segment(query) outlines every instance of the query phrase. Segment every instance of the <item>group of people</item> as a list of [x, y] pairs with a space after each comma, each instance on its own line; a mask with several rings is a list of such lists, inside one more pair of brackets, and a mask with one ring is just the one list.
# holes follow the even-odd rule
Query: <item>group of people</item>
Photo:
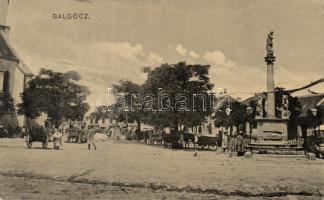
[[[95, 136], [98, 131], [98, 128], [96, 127], [88, 127], [87, 131], [86, 129], [87, 140], [87, 144], [88, 150], [91, 150], [92, 148], [97, 151], [97, 147], [95, 143]], [[110, 126], [109, 131], [109, 135], [114, 141], [118, 141], [120, 138], [122, 134], [122, 129], [118, 124], [114, 124]], [[62, 146], [62, 138], [63, 136], [62, 132], [55, 128], [52, 137], [53, 135], [53, 148], [57, 150]]]
[[237, 152], [237, 156], [243, 156], [246, 151], [247, 151], [248, 143], [249, 143], [247, 138], [245, 137], [244, 136], [243, 132], [240, 131], [238, 135], [232, 135], [227, 133], [229, 132], [223, 131], [225, 132], [220, 132], [220, 133], [222, 137], [222, 144], [221, 146], [224, 152], [225, 153], [229, 153], [230, 157], [233, 153]]
[[[97, 147], [95, 144], [95, 138], [94, 138], [97, 131], [97, 129], [95, 128], [89, 128], [87, 131], [87, 138], [88, 150], [92, 150], [91, 149], [92, 146], [96, 151]], [[60, 146], [62, 146], [62, 140], [63, 136], [62, 132], [55, 128], [52, 136], [53, 138], [53, 149], [58, 150], [59, 150]]]

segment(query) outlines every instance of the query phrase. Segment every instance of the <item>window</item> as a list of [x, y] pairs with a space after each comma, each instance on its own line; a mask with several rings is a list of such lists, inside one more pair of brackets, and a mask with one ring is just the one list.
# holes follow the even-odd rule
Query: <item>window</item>
[[95, 120], [95, 124], [98, 124], [99, 119], [97, 117]]
[[10, 75], [8, 71], [2, 72], [4, 71], [0, 72], [0, 92], [9, 92], [9, 87]]
[[0, 92], [3, 92], [4, 80], [4, 72], [0, 72]]
[[202, 133], [202, 127], [200, 125], [198, 128], [198, 133]]
[[102, 124], [106, 123], [105, 122], [105, 118], [102, 118]]

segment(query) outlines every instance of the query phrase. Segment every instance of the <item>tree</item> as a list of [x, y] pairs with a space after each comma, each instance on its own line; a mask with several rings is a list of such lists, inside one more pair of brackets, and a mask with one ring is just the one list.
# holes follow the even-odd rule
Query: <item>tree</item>
[[122, 80], [117, 84], [113, 85], [113, 92], [117, 99], [119, 95], [125, 98], [125, 102], [124, 102], [126, 106], [125, 109], [118, 109], [122, 105], [115, 104], [113, 109], [112, 111], [115, 115], [119, 122], [120, 121], [126, 121], [126, 123], [136, 121], [137, 123], [137, 131], [139, 132], [141, 128], [141, 124], [145, 115], [142, 111], [140, 106], [138, 106], [140, 102], [138, 97], [136, 98], [132, 97], [132, 95], [136, 95], [140, 96], [142, 93], [142, 86], [140, 85], [127, 80]]
[[2, 93], [0, 97], [0, 115], [1, 115], [5, 112], [11, 112], [15, 111], [15, 107], [14, 104], [15, 106], [14, 100], [9, 93]]
[[[232, 131], [233, 126], [235, 126], [238, 134], [241, 125], [245, 126], [245, 123], [248, 121], [247, 116], [248, 118], [246, 111], [246, 106], [237, 101], [234, 101], [230, 100], [230, 102], [228, 102], [224, 103], [220, 109], [216, 111], [214, 117], [213, 116], [214, 123], [216, 127], [221, 127], [230, 128]], [[229, 115], [226, 114], [226, 109], [228, 108], [232, 109]]]
[[[157, 126], [164, 127], [168, 126], [178, 130], [179, 125], [183, 125], [186, 127], [190, 127], [199, 125], [206, 120], [206, 117], [210, 115], [212, 111], [210, 98], [209, 94], [213, 86], [209, 81], [208, 73], [210, 66], [208, 65], [194, 64], [192, 65], [185, 62], [181, 62], [174, 64], [169, 64], [165, 63], [158, 67], [153, 69], [149, 68], [145, 68], [144, 72], [147, 73], [147, 79], [143, 86], [143, 94], [150, 96], [151, 102], [154, 102], [150, 110], [145, 110], [146, 104], [150, 105], [150, 102], [144, 102], [144, 111], [147, 115], [146, 119], [147, 123]], [[162, 111], [161, 107], [168, 107], [168, 109]], [[164, 95], [168, 96], [168, 98], [160, 98]]]
[[87, 97], [90, 93], [87, 87], [77, 84], [81, 77], [77, 72], [73, 71], [65, 72], [67, 73], [56, 72], [46, 69], [41, 69], [38, 75], [28, 82], [28, 86], [24, 92], [22, 98], [23, 102], [18, 105], [20, 113], [25, 114], [29, 118], [34, 119], [38, 117], [43, 113], [46, 113], [47, 115], [56, 126], [60, 125], [63, 119], [79, 120], [83, 118], [85, 114], [89, 109], [89, 105], [85, 102]]

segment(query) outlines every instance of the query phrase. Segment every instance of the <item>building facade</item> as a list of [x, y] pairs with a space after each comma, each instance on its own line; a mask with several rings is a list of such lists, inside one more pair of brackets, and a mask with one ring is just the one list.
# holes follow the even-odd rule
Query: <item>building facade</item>
[[33, 77], [33, 73], [18, 55], [10, 43], [9, 38], [10, 31], [10, 27], [6, 24], [9, 2], [9, 0], [0, 0], [0, 94], [1, 98], [0, 101], [0, 105], [3, 106], [0, 120], [1, 126], [16, 126], [23, 127], [25, 123], [25, 117], [22, 115], [18, 115], [16, 111], [9, 111], [6, 107], [6, 101], [5, 97], [9, 96], [13, 98], [15, 107], [22, 101], [21, 96], [24, 90], [27, 86], [27, 82]]
[[307, 136], [311, 136], [314, 132], [314, 130], [322, 132], [324, 132], [324, 93], [320, 93], [316, 94], [311, 94], [303, 96], [298, 97], [302, 107], [301, 113], [299, 117], [299, 129], [297, 129], [301, 132], [299, 134], [306, 138]]

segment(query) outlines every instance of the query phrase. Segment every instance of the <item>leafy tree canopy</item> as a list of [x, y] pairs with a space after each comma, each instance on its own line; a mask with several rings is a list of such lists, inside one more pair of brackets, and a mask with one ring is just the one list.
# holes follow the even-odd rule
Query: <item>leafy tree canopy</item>
[[81, 77], [77, 72], [71, 71], [64, 73], [54, 71], [46, 69], [41, 69], [38, 75], [28, 82], [29, 85], [24, 92], [22, 98], [23, 102], [18, 105], [19, 109], [19, 112], [24, 114], [28, 117], [33, 119], [39, 117], [42, 113], [46, 113], [49, 118], [57, 125], [61, 123], [64, 118], [74, 120], [83, 118], [85, 113], [89, 110], [89, 105], [85, 102], [87, 97], [90, 93], [87, 87], [77, 84]]
[[[170, 110], [166, 111], [161, 111], [159, 108], [159, 103], [153, 103], [153, 109], [149, 112], [149, 116], [146, 118], [147, 122], [154, 125], [167, 126], [173, 127], [177, 129], [179, 125], [184, 125], [188, 127], [196, 125], [199, 125], [206, 120], [206, 117], [210, 115], [212, 111], [210, 97], [209, 99], [210, 92], [213, 87], [209, 79], [208, 74], [210, 66], [208, 65], [194, 64], [188, 64], [185, 62], [180, 62], [175, 64], [169, 64], [165, 63], [158, 67], [153, 69], [145, 68], [144, 70], [147, 74], [147, 79], [143, 86], [143, 93], [153, 97], [153, 102], [159, 102], [161, 99], [161, 95], [165, 94], [169, 96], [165, 101], [161, 100], [161, 104], [171, 104]], [[189, 108], [188, 109], [182, 110], [177, 109], [177, 106]], [[177, 105], [178, 100], [183, 100]], [[179, 95], [184, 96], [179, 99]]]

